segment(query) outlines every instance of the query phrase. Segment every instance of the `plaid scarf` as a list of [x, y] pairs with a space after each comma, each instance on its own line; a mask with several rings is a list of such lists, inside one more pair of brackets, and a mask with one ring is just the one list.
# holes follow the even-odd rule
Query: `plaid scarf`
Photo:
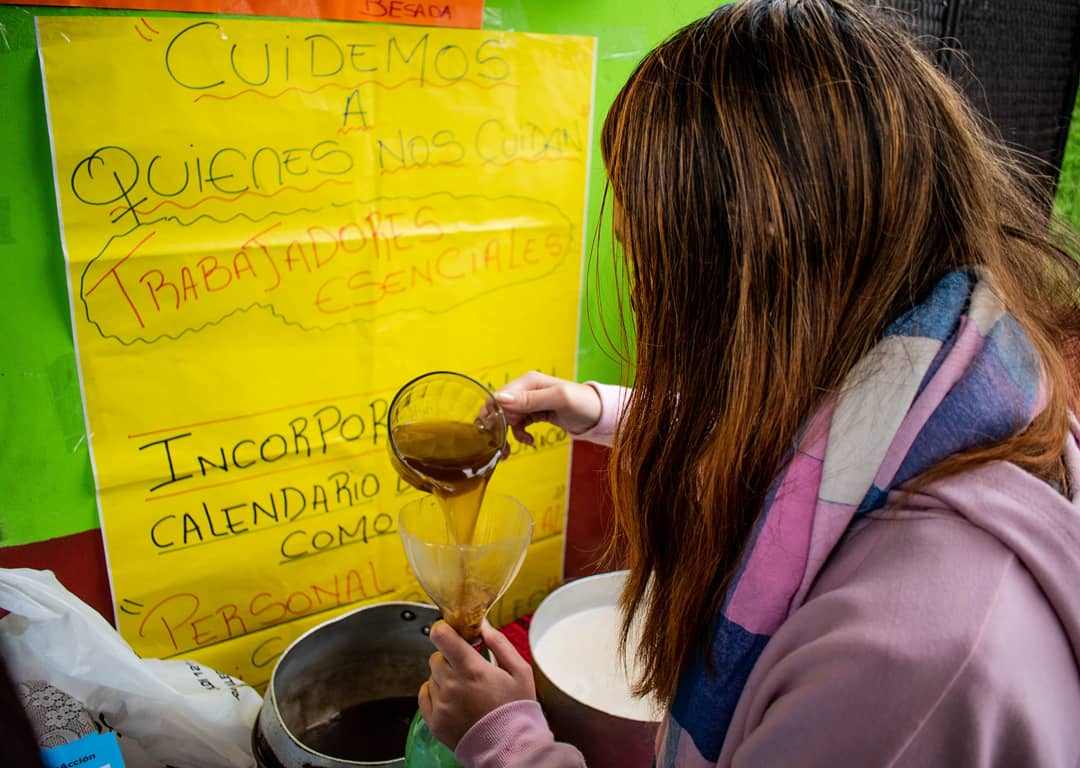
[[928, 300], [892, 323], [879, 343], [850, 371], [840, 392], [825, 403], [802, 432], [789, 462], [775, 479], [715, 628], [711, 648], [715, 673], [708, 673], [704, 658], [697, 658], [683, 676], [657, 740], [657, 766], [699, 766], [716, 764], [740, 694], [763, 648], [787, 617], [800, 607], [820, 570], [853, 521], [884, 505], [888, 493], [959, 451], [995, 442], [1023, 429], [1041, 409], [1041, 368], [1030, 340], [977, 273], [950, 272], [935, 287]]

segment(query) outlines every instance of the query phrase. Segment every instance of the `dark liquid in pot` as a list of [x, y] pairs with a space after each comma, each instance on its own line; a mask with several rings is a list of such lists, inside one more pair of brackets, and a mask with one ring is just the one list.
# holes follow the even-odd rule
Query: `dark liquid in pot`
[[374, 762], [401, 759], [404, 755], [409, 726], [418, 708], [416, 696], [379, 699], [350, 706], [337, 714], [329, 720], [311, 727], [299, 735], [299, 740], [310, 749], [331, 757], [362, 762]]

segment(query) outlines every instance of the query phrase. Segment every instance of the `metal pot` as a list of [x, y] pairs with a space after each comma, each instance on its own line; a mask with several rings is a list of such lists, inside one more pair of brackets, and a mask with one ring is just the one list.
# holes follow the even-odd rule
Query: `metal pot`
[[[534, 657], [533, 672], [539, 699], [555, 738], [575, 746], [583, 753], [588, 768], [649, 768], [653, 761], [658, 721], [641, 721], [604, 712], [576, 699], [554, 683]], [[627, 571], [616, 571], [578, 579], [566, 584], [549, 594], [535, 611], [529, 629], [530, 646], [535, 649], [540, 638], [560, 619], [586, 609], [616, 605], [625, 583]]]
[[417, 710], [416, 695], [429, 673], [428, 660], [435, 648], [427, 636], [440, 611], [433, 605], [409, 602], [386, 602], [362, 608], [316, 626], [295, 640], [276, 663], [253, 732], [253, 750], [259, 768], [340, 768], [344, 766], [404, 766], [406, 728]]

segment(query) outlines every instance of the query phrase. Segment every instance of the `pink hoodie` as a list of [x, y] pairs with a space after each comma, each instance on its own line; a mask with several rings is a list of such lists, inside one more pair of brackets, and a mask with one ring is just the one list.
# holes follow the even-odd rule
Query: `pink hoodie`
[[[806, 599], [770, 639], [742, 691], [717, 766], [1080, 766], [1080, 494], [1080, 425], [1074, 422], [1066, 453], [1073, 498], [1068, 500], [1048, 485], [1008, 463], [995, 464], [936, 482], [908, 497], [892, 494], [883, 508], [867, 516], [852, 529], [819, 574]], [[516, 702], [497, 709], [478, 722], [459, 743], [455, 756], [468, 768], [583, 766], [582, 756], [573, 746], [555, 742], [536, 702]], [[596, 386], [605, 405], [601, 422], [580, 438], [609, 443], [624, 393], [617, 387]]]

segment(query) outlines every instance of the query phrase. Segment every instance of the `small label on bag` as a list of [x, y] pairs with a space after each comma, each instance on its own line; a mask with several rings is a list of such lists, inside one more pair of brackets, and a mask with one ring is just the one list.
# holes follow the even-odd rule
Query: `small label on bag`
[[91, 734], [68, 744], [42, 750], [41, 757], [46, 768], [123, 768], [124, 764], [118, 742], [114, 733], [109, 732], [101, 734]]

